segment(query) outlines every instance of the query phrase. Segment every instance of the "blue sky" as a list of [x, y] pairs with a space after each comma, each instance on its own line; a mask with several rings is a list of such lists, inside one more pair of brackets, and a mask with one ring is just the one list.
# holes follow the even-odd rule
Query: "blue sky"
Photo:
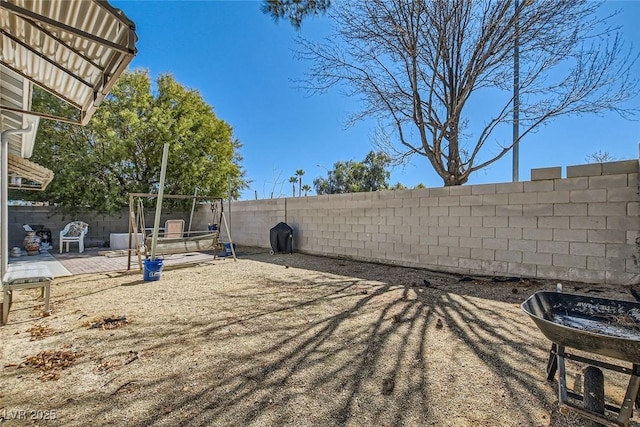
[[[251, 188], [242, 193], [241, 199], [266, 198], [292, 195], [288, 181], [298, 168], [306, 171], [302, 181], [311, 185], [314, 178], [322, 176], [338, 161], [362, 160], [372, 148], [371, 139], [376, 125], [372, 122], [362, 122], [350, 127], [345, 126], [349, 113], [357, 109], [357, 101], [344, 95], [337, 89], [321, 95], [309, 95], [294, 81], [303, 78], [309, 64], [293, 59], [297, 35], [316, 40], [330, 27], [326, 18], [318, 17], [305, 21], [301, 30], [296, 32], [286, 21], [276, 23], [260, 11], [261, 1], [111, 1], [136, 23], [138, 53], [130, 67], [148, 69], [153, 78], [163, 73], [171, 73], [184, 86], [197, 90], [214, 109], [218, 117], [228, 122], [243, 145], [241, 152], [247, 179], [252, 180]], [[640, 141], [640, 116], [632, 122], [613, 114], [600, 116], [566, 117], [557, 119], [537, 133], [527, 136], [520, 146], [520, 180], [529, 180], [531, 168], [583, 164], [587, 155], [599, 150], [606, 151], [619, 160], [637, 158]], [[391, 184], [399, 182], [410, 187], [422, 183], [430, 187], [442, 187], [442, 180], [433, 172], [426, 158], [416, 155], [409, 165], [392, 169]], [[621, 27], [626, 43], [635, 43], [636, 53], [640, 47], [640, 1], [607, 1], [605, 10], [623, 9], [613, 22]], [[472, 175], [468, 184], [512, 181], [512, 158], [510, 154], [487, 168]], [[640, 107], [640, 98], [633, 103]]]

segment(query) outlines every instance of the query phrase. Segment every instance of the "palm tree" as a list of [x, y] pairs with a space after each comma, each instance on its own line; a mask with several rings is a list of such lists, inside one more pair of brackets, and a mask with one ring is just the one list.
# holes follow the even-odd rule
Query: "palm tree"
[[289, 182], [292, 183], [292, 197], [295, 197], [295, 186], [297, 182], [298, 184], [298, 177], [296, 176], [292, 176], [291, 178], [290, 176]]
[[299, 197], [301, 196], [302, 190], [302, 177], [305, 173], [305, 171], [301, 169], [297, 170], [296, 170], [295, 174], [299, 179], [298, 183], [299, 185]]
[[311, 191], [312, 187], [308, 184], [305, 184], [301, 187], [304, 192], [305, 192], [305, 196], [307, 196], [309, 191]]

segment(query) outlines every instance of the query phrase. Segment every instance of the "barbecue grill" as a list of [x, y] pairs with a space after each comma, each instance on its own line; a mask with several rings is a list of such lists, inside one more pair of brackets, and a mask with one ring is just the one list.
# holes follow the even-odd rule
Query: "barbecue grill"
[[[530, 296], [521, 306], [524, 312], [528, 314], [540, 330], [552, 343], [547, 366], [547, 380], [552, 381], [558, 371], [558, 392], [560, 409], [564, 414], [569, 409], [585, 417], [607, 426], [618, 427], [627, 427], [633, 414], [633, 405], [640, 409], [640, 303], [547, 291], [541, 291]], [[603, 382], [599, 387], [603, 390], [589, 390], [586, 375], [584, 396], [566, 389], [566, 381], [565, 358], [595, 367], [623, 373], [631, 377], [621, 406], [604, 405], [604, 409], [619, 415], [614, 419], [606, 416], [603, 409], [589, 408], [591, 396], [604, 393]], [[593, 358], [590, 354], [609, 357], [631, 363], [631, 367], [609, 363]], [[569, 352], [567, 347], [589, 354], [589, 356], [582, 356]], [[583, 402], [582, 407], [571, 402], [567, 398], [575, 399]]]

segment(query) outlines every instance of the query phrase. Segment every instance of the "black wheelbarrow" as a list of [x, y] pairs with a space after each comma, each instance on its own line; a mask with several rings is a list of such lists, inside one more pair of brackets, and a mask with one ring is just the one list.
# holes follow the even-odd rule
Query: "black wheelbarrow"
[[[540, 330], [552, 343], [547, 366], [547, 380], [552, 381], [558, 371], [558, 393], [561, 412], [572, 410], [585, 417], [607, 426], [627, 426], [633, 414], [633, 405], [640, 409], [640, 303], [547, 291], [541, 291], [530, 296], [521, 306], [524, 312], [530, 316]], [[631, 376], [621, 407], [604, 404], [604, 380], [600, 368], [620, 372]], [[566, 382], [565, 358], [590, 365], [585, 372], [584, 395], [567, 390]], [[567, 352], [568, 347], [587, 353], [609, 357], [631, 363], [631, 367], [617, 365]], [[614, 419], [605, 415], [605, 410], [619, 415]], [[583, 401], [582, 407], [571, 402], [568, 398]]]

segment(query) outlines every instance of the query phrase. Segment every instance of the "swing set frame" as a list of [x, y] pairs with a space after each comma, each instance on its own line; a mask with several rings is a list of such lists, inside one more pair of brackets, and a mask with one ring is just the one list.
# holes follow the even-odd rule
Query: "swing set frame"
[[[217, 255], [217, 250], [224, 246], [220, 239], [220, 233], [223, 226], [226, 233], [233, 258], [237, 261], [235, 250], [226, 218], [224, 214], [224, 205], [222, 197], [200, 196], [196, 194], [192, 195], [163, 195], [163, 198], [189, 200], [193, 200], [188, 230], [182, 234], [187, 237], [163, 237], [161, 232], [157, 239], [156, 253], [164, 255], [171, 254], [214, 250], [214, 260]], [[129, 249], [135, 241], [135, 250], [138, 260], [139, 270], [142, 271], [142, 257], [147, 258], [151, 243], [152, 235], [147, 236], [146, 231], [142, 198], [158, 198], [159, 194], [147, 193], [129, 193]], [[191, 231], [191, 228], [196, 201], [205, 199], [210, 201], [214, 218], [208, 230]], [[127, 270], [131, 270], [132, 250], [128, 250]], [[141, 232], [144, 237], [142, 243], [138, 237]], [[219, 213], [216, 212], [219, 204]]]

